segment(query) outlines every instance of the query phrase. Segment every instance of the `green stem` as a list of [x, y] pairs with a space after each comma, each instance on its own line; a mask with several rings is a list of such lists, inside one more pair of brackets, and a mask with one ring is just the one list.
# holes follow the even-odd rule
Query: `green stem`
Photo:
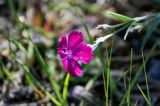
[[70, 78], [70, 74], [68, 73], [65, 79], [63, 90], [63, 106], [66, 106], [67, 101], [68, 87]]

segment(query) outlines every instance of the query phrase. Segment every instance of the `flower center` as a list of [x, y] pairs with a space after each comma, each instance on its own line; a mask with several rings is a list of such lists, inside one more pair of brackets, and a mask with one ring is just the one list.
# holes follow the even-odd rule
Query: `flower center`
[[72, 51], [69, 49], [65, 48], [63, 51], [65, 55], [67, 55], [68, 58], [72, 58]]
[[67, 56], [68, 54], [68, 57], [72, 57], [72, 51], [71, 50], [67, 50], [66, 53]]

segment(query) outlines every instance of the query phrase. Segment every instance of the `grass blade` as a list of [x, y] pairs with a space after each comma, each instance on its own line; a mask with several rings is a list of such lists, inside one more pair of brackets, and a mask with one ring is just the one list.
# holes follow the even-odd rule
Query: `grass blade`
[[131, 82], [131, 74], [133, 65], [132, 61], [133, 57], [133, 49], [131, 49], [130, 62], [130, 64], [129, 75], [130, 73], [129, 77], [129, 81], [128, 85], [127, 96], [126, 95], [127, 101], [127, 105], [130, 106], [130, 98], [131, 94], [130, 96], [131, 88], [130, 84]]
[[32, 29], [30, 29], [29, 32], [29, 38], [30, 42], [32, 45], [34, 49], [35, 55], [39, 62], [43, 72], [44, 73], [47, 75], [48, 79], [49, 80], [51, 85], [55, 92], [59, 100], [59, 101], [63, 102], [63, 101], [62, 97], [60, 93], [60, 89], [57, 83], [56, 84], [56, 80], [55, 82], [54, 79], [52, 77], [51, 71], [48, 65], [44, 60], [41, 55], [38, 49], [34, 44], [31, 38], [32, 38]]
[[146, 71], [145, 65], [145, 61], [144, 56], [142, 51], [143, 64], [145, 77], [146, 85], [147, 90], [147, 94], [149, 102], [149, 106], [151, 106], [151, 101], [149, 89], [147, 76]]
[[20, 64], [25, 71], [25, 72], [27, 75], [32, 81], [34, 85], [35, 86], [39, 88], [40, 88], [40, 90], [44, 92], [50, 99], [50, 100], [58, 106], [62, 106], [61, 105], [49, 92], [43, 88], [43, 87], [34, 77], [30, 72], [28, 68], [24, 65]]
[[[112, 56], [112, 54], [113, 42], [112, 43], [110, 51], [109, 58], [107, 62], [107, 71], [106, 69], [107, 73], [107, 80], [106, 84], [107, 82], [106, 86], [106, 90], [107, 88], [106, 92], [107, 96], [106, 94], [106, 106], [108, 106], [109, 102], [108, 98], [109, 100], [108, 96], [109, 98], [109, 85], [111, 81], [110, 68]], [[113, 40], [111, 41], [114, 41], [114, 37]]]
[[156, 18], [155, 18], [150, 26], [149, 26], [148, 30], [145, 35], [143, 40], [141, 48], [143, 49], [145, 46], [148, 40], [152, 34], [158, 26], [160, 22], [160, 14], [158, 14]]
[[146, 96], [139, 85], [137, 83], [137, 86], [145, 99], [148, 104], [150, 104], [150, 103]]
[[[132, 81], [130, 85], [131, 89], [131, 91], [136, 82], [138, 78], [141, 74], [143, 69], [143, 65], [141, 65], [139, 69], [138, 71], [137, 69], [137, 72], [135, 76], [134, 76]], [[148, 54], [147, 58], [146, 59], [145, 63], [148, 62], [148, 61], [156, 48], [158, 44], [158, 42], [156, 42], [152, 47], [149, 53]], [[127, 92], [123, 97], [119, 105], [120, 106], [122, 106], [127, 95]]]
[[47, 76], [56, 94], [59, 100], [62, 101], [62, 98], [59, 91], [59, 87], [57, 83], [56, 83], [52, 77], [52, 74], [51, 74], [48, 66], [43, 59], [39, 51], [38, 52], [38, 48], [35, 46], [34, 45], [35, 54], [37, 57], [38, 61], [39, 61], [42, 68], [44, 68], [41, 70], [45, 73], [46, 73]]

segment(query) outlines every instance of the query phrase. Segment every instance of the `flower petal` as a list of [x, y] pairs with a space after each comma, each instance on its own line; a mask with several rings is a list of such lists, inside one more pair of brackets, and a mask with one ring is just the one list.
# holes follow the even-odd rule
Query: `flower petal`
[[67, 39], [66, 35], [63, 35], [61, 38], [60, 42], [58, 44], [58, 52], [61, 58], [62, 59], [66, 57], [65, 53], [64, 55], [64, 50], [67, 49]]
[[91, 61], [94, 55], [92, 51], [92, 48], [88, 46], [87, 45], [87, 44], [82, 43], [80, 44], [75, 48], [72, 50], [73, 54], [73, 58], [78, 61], [78, 60], [83, 63], [86, 64]]
[[74, 69], [75, 76], [81, 77], [83, 74], [83, 72], [80, 66], [77, 61], [73, 60], [72, 61], [71, 63]]
[[77, 77], [81, 77], [83, 74], [83, 72], [80, 66], [77, 62], [78, 61], [76, 61], [73, 59], [64, 59], [66, 60], [62, 60], [62, 62], [66, 70], [66, 72], [71, 74], [72, 76]]
[[83, 34], [81, 32], [77, 31], [73, 31], [69, 33], [69, 39], [68, 37], [69, 46], [72, 48], [83, 42]]

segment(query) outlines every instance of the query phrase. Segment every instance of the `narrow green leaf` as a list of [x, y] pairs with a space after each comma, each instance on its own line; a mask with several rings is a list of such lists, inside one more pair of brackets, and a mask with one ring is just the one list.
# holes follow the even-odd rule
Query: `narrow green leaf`
[[28, 68], [24, 65], [20, 64], [23, 68], [25, 71], [25, 72], [27, 75], [32, 81], [34, 85], [35, 86], [39, 88], [41, 89], [39, 90], [42, 90], [52, 101], [54, 103], [58, 106], [62, 106], [61, 105], [49, 92], [43, 88], [43, 87], [34, 77], [30, 72]]
[[[112, 79], [110, 71], [111, 66], [110, 68], [111, 64], [112, 56], [113, 42], [112, 43], [109, 55], [107, 56], [109, 56], [107, 62], [105, 66], [107, 68], [104, 68], [104, 70], [107, 74], [106, 75], [106, 79], [105, 77], [106, 81], [106, 87], [105, 85], [106, 93], [106, 106], [108, 106], [109, 102], [109, 85], [111, 88], [111, 79], [112, 81], [111, 77]], [[113, 40], [114, 42], [114, 39]]]
[[130, 60], [130, 64], [129, 75], [128, 87], [127, 92], [127, 97], [126, 95], [127, 101], [127, 105], [130, 106], [130, 98], [131, 94], [129, 93], [131, 93], [131, 89], [130, 84], [131, 86], [130, 82], [131, 84], [131, 75], [133, 64], [133, 60], [132, 62], [133, 58], [133, 47], [131, 50]]
[[150, 103], [146, 96], [139, 85], [137, 83], [137, 86], [142, 94], [147, 103], [150, 104]]
[[156, 29], [160, 23], [160, 14], [158, 14], [157, 17], [156, 17], [148, 28], [148, 29], [144, 37], [141, 48], [143, 49], [145, 46], [147, 42], [151, 36], [152, 34]]
[[52, 79], [52, 74], [51, 74], [48, 66], [45, 62], [40, 53], [37, 47], [35, 46], [34, 45], [35, 55], [36, 55], [39, 62], [40, 62], [40, 66], [44, 69], [41, 70], [45, 73], [46, 73], [47, 76], [56, 94], [59, 100], [62, 101], [62, 98], [59, 91], [59, 87], [57, 83], [56, 84], [56, 80], [55, 82], [53, 78]]
[[151, 101], [149, 89], [148, 81], [146, 71], [145, 65], [145, 61], [144, 56], [142, 51], [143, 64], [145, 77], [146, 85], [147, 90], [147, 94], [149, 102], [149, 106], [151, 106]]
[[103, 14], [109, 17], [116, 18], [114, 19], [118, 20], [122, 22], [135, 21], [134, 19], [121, 14], [116, 13], [110, 11], [106, 12]]
[[[143, 64], [142, 64], [139, 69], [139, 71], [138, 69], [136, 74], [132, 79], [132, 81], [130, 85], [131, 91], [133, 87], [141, 74], [143, 70]], [[154, 51], [156, 48], [158, 44], [158, 42], [155, 42], [155, 43], [152, 47], [147, 56], [145, 63], [149, 61], [150, 57], [152, 56]], [[119, 106], [123, 106], [123, 104], [127, 95], [127, 93], [126, 93], [121, 100], [121, 101], [119, 105]]]
[[34, 51], [34, 47], [32, 43], [30, 41], [28, 45], [28, 48], [27, 52], [28, 50], [27, 54], [29, 59], [31, 59], [33, 55]]

